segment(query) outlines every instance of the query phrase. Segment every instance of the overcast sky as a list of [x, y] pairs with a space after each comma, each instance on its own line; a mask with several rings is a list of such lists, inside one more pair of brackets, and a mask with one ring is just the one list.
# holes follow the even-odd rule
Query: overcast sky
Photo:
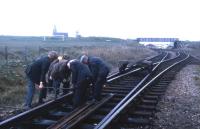
[[164, 37], [179, 38], [183, 40], [200, 40], [200, 0], [0, 0], [0, 35], [52, 35], [53, 26], [56, 25], [58, 31], [64, 32], [68, 32], [70, 36], [75, 36], [75, 32], [78, 31], [83, 36], [103, 36], [125, 38], [150, 37]]

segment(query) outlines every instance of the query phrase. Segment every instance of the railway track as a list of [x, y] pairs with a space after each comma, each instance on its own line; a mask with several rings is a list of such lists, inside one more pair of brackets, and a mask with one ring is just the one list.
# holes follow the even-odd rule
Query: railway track
[[[88, 121], [86, 123], [90, 122], [94, 124], [93, 125], [97, 124], [125, 98], [130, 91], [140, 84], [141, 81], [146, 79], [147, 73], [140, 68], [132, 70], [128, 69], [127, 68], [126, 73], [119, 75], [113, 75], [109, 77], [109, 81], [103, 89], [103, 96], [102, 94], [103, 99], [98, 102], [88, 102], [84, 105], [74, 110], [73, 110], [71, 105], [69, 104], [73, 94], [70, 92], [66, 95], [59, 98], [55, 100], [50, 101], [44, 104], [22, 113], [18, 115], [4, 121], [0, 123], [0, 127], [3, 129], [25, 129], [29, 128], [34, 129], [67, 128], [76, 127], [81, 122], [83, 122], [80, 127], [87, 128], [88, 124], [84, 124], [83, 120], [84, 121]], [[163, 61], [168, 58], [168, 54], [164, 53], [159, 55], [161, 57], [152, 58], [153, 62], [158, 62], [161, 58]], [[154, 63], [155, 67], [160, 63]]]
[[[145, 84], [146, 83], [155, 76], [156, 76], [156, 72], [162, 70], [167, 67], [171, 63], [177, 60], [183, 59], [185, 55], [184, 54], [180, 54], [178, 57], [167, 61], [163, 61], [154, 68], [154, 72], [145, 76], [137, 85], [135, 85], [129, 93], [124, 96], [123, 97], [117, 104], [112, 104], [112, 101], [108, 101], [104, 103], [106, 104], [102, 104], [102, 106], [95, 110], [88, 113], [89, 111], [83, 112], [77, 116], [81, 117], [82, 118], [75, 120], [77, 121], [70, 122], [72, 121], [67, 121], [59, 122], [48, 128], [51, 129], [58, 129], [63, 128], [61, 129], [72, 128], [88, 129], [97, 128], [102, 122], [100, 121], [107, 122], [108, 122], [109, 119], [111, 119], [113, 114], [121, 112], [120, 111], [119, 109], [123, 110], [122, 106], [128, 102], [136, 92], [137, 91], [141, 89]], [[113, 93], [117, 96], [119, 94], [115, 93]], [[115, 128], [120, 126], [116, 126], [113, 128]], [[120, 92], [120, 89], [117, 91]], [[99, 128], [103, 128], [105, 127], [101, 127]], [[123, 86], [124, 88], [124, 85], [120, 85]], [[166, 64], [164, 65], [162, 64]], [[162, 68], [163, 66], [164, 68]], [[111, 98], [110, 100], [112, 100]], [[114, 125], [116, 125], [115, 123]], [[138, 75], [137, 76], [138, 78]], [[111, 106], [112, 105], [114, 106]], [[167, 64], [167, 66], [166, 65]]]
[[[156, 110], [156, 105], [158, 102], [160, 97], [164, 94], [166, 89], [168, 85], [173, 79], [178, 71], [187, 64], [191, 63], [195, 63], [199, 62], [197, 61], [192, 57], [188, 55], [181, 54], [178, 58], [171, 60], [171, 64], [169, 61], [167, 66], [163, 65], [164, 66], [160, 66], [164, 68], [161, 72], [148, 81], [148, 83], [140, 87], [138, 87], [129, 99], [117, 109], [111, 113], [106, 116], [99, 124], [94, 126], [93, 128], [98, 129], [104, 128], [115, 129], [121, 128], [126, 129], [134, 128], [138, 129], [139, 128], [143, 128], [147, 129], [152, 127], [153, 117], [154, 113]], [[160, 71], [159, 68], [158, 71]]]

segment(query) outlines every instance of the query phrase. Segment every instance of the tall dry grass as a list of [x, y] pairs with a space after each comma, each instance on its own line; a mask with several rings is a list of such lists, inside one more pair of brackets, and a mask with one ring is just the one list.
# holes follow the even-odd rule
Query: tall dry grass
[[136, 62], [144, 58], [152, 55], [156, 53], [152, 51], [143, 47], [135, 47], [125, 46], [119, 45], [121, 46], [104, 47], [99, 47], [94, 49], [90, 49], [86, 48], [81, 52], [89, 55], [96, 56], [103, 58], [110, 66], [112, 68], [116, 68], [120, 60], [128, 60], [132, 62]]

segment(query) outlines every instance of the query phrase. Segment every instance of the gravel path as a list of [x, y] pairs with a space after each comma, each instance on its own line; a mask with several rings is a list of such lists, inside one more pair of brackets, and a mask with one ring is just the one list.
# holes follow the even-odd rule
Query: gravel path
[[200, 67], [195, 65], [190, 65], [181, 70], [176, 76], [175, 80], [170, 84], [166, 92], [165, 96], [163, 96], [161, 100], [158, 104], [158, 110], [159, 110], [155, 115], [157, 119], [154, 121], [154, 125], [153, 129], [200, 129]]

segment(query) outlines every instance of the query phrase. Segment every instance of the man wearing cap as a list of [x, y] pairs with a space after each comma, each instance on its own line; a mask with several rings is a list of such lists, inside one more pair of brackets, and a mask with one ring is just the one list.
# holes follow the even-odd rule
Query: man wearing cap
[[27, 78], [28, 83], [27, 88], [27, 94], [25, 103], [25, 107], [27, 108], [31, 108], [31, 105], [35, 90], [35, 86], [37, 86], [40, 88], [39, 101], [37, 102], [42, 103], [44, 98], [46, 97], [46, 93], [47, 89], [45, 87], [46, 83], [45, 79], [45, 75], [47, 72], [52, 61], [53, 62], [56, 58], [57, 60], [58, 55], [57, 52], [53, 51], [50, 51], [47, 56], [42, 57], [38, 59], [29, 65], [27, 67], [25, 71]]
[[67, 66], [68, 60], [63, 59], [61, 60], [53, 66], [53, 67], [50, 74], [50, 79], [53, 80], [53, 86], [56, 90], [56, 97], [59, 93], [59, 88], [61, 83], [63, 84], [63, 88], [64, 88], [66, 89], [63, 89], [63, 95], [67, 93], [69, 91], [66, 88], [69, 88], [70, 82], [70, 80], [69, 80], [71, 72]]
[[89, 85], [91, 82], [92, 75], [87, 65], [80, 63], [80, 61], [75, 59], [74, 60], [70, 60], [67, 65], [70, 70], [71, 70], [72, 74], [72, 82], [74, 90], [73, 103], [73, 107], [75, 108], [79, 106], [80, 106], [85, 103], [88, 95], [87, 93], [87, 89], [89, 86]]
[[[62, 55], [64, 56], [60, 56], [55, 60], [51, 63], [49, 69], [47, 73], [47, 77], [46, 79], [48, 83], [49, 91], [52, 91], [54, 87], [55, 88], [57, 89], [57, 94], [59, 93], [58, 90], [59, 87], [61, 82], [63, 83], [63, 88], [69, 88], [69, 84], [70, 82], [69, 78], [70, 74], [70, 71], [68, 71], [66, 65], [68, 64], [66, 64], [70, 58], [68, 55]], [[67, 93], [68, 91], [69, 90], [63, 89], [63, 95]]]
[[94, 83], [93, 92], [93, 98], [97, 101], [101, 100], [101, 94], [103, 85], [106, 83], [106, 79], [108, 74], [109, 74], [109, 70], [110, 71], [108, 66], [107, 65], [101, 58], [97, 57], [88, 57], [87, 55], [83, 55], [80, 60], [83, 64], [87, 64], [88, 65], [90, 70], [91, 70], [93, 77], [93, 85]]

